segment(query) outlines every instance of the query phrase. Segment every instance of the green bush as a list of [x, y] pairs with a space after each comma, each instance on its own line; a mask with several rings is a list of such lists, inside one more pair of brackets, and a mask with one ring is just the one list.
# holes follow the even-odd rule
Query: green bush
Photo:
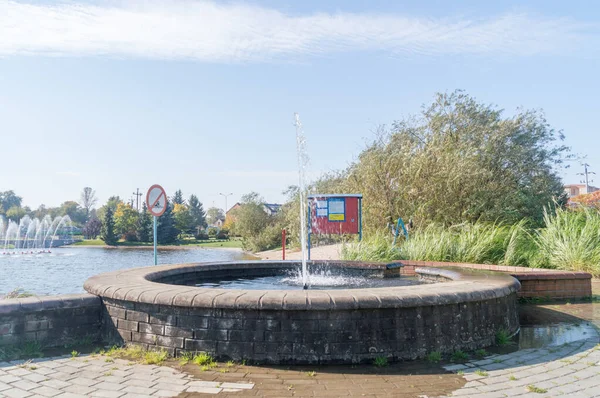
[[210, 238], [208, 234], [203, 232], [200, 233], [195, 236], [196, 241], [197, 240], [209, 240]]
[[216, 239], [223, 240], [228, 240], [229, 238], [229, 233], [227, 229], [222, 229], [217, 233], [216, 238]]
[[218, 233], [218, 229], [213, 227], [209, 227], [207, 231], [208, 236], [214, 238], [216, 237]]

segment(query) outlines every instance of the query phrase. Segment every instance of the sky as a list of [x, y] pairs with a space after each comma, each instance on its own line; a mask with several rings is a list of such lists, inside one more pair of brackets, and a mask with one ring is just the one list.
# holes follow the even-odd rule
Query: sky
[[[56, 206], [67, 200], [78, 200], [84, 186], [94, 188], [101, 204], [114, 194], [129, 200], [137, 187], [144, 193], [153, 184], [161, 184], [169, 194], [180, 188], [186, 197], [195, 193], [206, 206], [225, 207], [225, 193], [230, 208], [245, 192], [258, 191], [267, 202], [283, 202], [285, 187], [298, 183], [294, 113], [298, 112], [304, 129], [311, 176], [347, 167], [371, 139], [376, 128], [415, 114], [438, 93], [462, 89], [480, 101], [498, 106], [509, 116], [518, 108], [543, 109], [550, 126], [563, 131], [573, 152], [600, 174], [600, 131], [597, 126], [600, 46], [600, 3], [592, 1], [453, 1], [314, 0], [192, 1], [0, 1], [0, 191], [13, 189], [29, 207]], [[567, 184], [580, 182], [581, 161], [574, 161], [569, 169], [560, 173]]]

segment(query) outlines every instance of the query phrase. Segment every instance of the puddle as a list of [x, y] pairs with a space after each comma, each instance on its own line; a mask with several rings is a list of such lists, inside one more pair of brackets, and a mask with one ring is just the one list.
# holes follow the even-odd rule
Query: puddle
[[579, 324], [565, 323], [541, 325], [530, 325], [522, 326], [519, 334], [516, 339], [519, 349], [540, 348], [552, 346], [556, 346], [564, 344], [591, 338], [599, 338], [597, 329], [592, 324], [585, 322]]

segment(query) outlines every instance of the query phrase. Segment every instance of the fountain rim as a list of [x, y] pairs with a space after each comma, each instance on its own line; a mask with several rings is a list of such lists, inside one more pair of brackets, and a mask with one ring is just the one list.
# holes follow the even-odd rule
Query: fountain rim
[[[443, 283], [407, 286], [353, 289], [305, 290], [252, 290], [211, 288], [176, 285], [160, 282], [161, 278], [194, 272], [206, 272], [245, 268], [253, 269], [302, 266], [300, 261], [249, 261], [192, 263], [143, 267], [105, 273], [91, 277], [84, 283], [84, 289], [90, 293], [108, 299], [156, 305], [199, 308], [245, 310], [329, 310], [376, 309], [462, 303], [500, 298], [519, 291], [520, 283], [510, 275], [494, 272], [449, 267], [415, 267], [415, 273], [428, 277], [439, 277], [449, 281]], [[344, 261], [310, 261], [310, 265], [321, 264], [363, 269], [385, 269], [387, 263]]]

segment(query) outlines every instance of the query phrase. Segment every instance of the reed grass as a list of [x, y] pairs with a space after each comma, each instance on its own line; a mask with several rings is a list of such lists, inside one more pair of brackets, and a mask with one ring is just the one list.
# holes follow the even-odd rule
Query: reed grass
[[600, 212], [594, 208], [583, 208], [575, 210], [557, 208], [545, 212], [543, 228], [537, 229], [530, 228], [526, 220], [512, 225], [479, 222], [471, 224], [461, 224], [449, 227], [433, 224], [413, 232], [408, 240], [402, 240], [393, 248], [390, 232], [379, 231], [366, 237], [362, 242], [345, 245], [342, 249], [342, 257], [348, 260], [371, 261], [384, 261], [408, 259], [414, 260], [458, 262], [549, 268], [589, 272], [596, 276], [600, 276]]

